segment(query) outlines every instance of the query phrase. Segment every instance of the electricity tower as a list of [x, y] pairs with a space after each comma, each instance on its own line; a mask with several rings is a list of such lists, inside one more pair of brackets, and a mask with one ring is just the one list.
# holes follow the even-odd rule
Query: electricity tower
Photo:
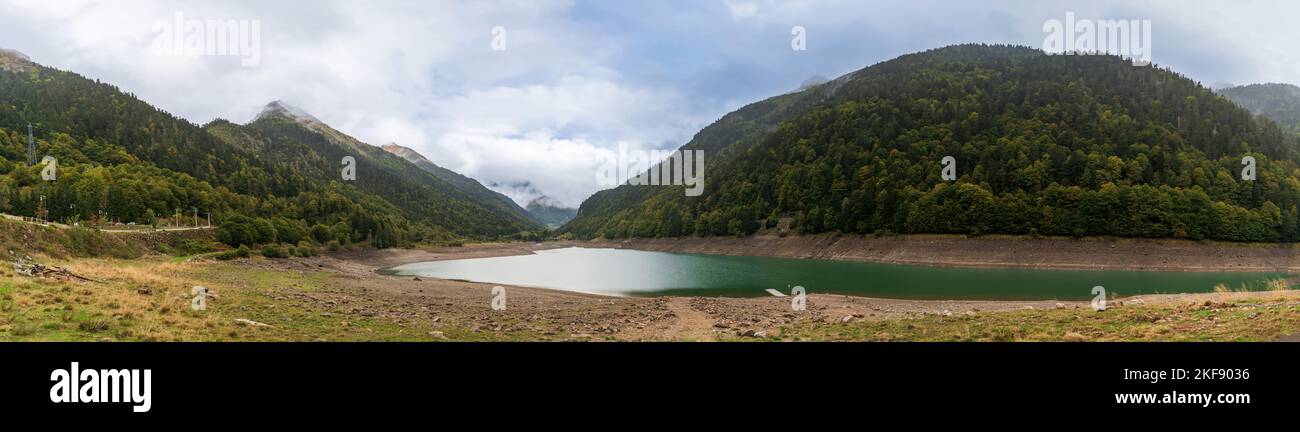
[[33, 133], [31, 123], [28, 124], [29, 137], [29, 141], [27, 150], [28, 162], [28, 166], [34, 166], [36, 163], [36, 153]]

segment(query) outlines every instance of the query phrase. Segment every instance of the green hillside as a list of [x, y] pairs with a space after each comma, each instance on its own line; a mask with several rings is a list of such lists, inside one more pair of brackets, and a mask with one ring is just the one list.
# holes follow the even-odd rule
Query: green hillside
[[1254, 84], [1223, 89], [1217, 92], [1255, 114], [1261, 115], [1276, 122], [1285, 130], [1292, 133], [1300, 134], [1300, 87], [1289, 84], [1268, 83], [1270, 84]]
[[[298, 226], [323, 226], [342, 242], [370, 241], [381, 248], [416, 241], [470, 237], [489, 239], [513, 236], [542, 228], [525, 217], [473, 198], [404, 160], [342, 134], [325, 125], [301, 121], [272, 109], [247, 126], [218, 120], [203, 128], [164, 112], [113, 86], [11, 57], [0, 63], [0, 200], [0, 212], [31, 216], [41, 210], [41, 195], [50, 220], [89, 219], [102, 213], [106, 220], [143, 223], [179, 209], [211, 213], [216, 224], [238, 215], [293, 222]], [[26, 123], [36, 125], [39, 155], [53, 155], [60, 161], [57, 182], [41, 181], [38, 167], [26, 168]], [[358, 177], [355, 182], [342, 182], [340, 161], [345, 154], [357, 158]]]
[[[1296, 241], [1300, 181], [1295, 140], [1271, 122], [1263, 120], [1173, 71], [1151, 67], [1136, 67], [1121, 58], [1106, 56], [1052, 56], [1025, 47], [962, 45], [902, 56], [808, 89], [758, 102], [728, 115], [702, 130], [683, 148], [707, 151], [704, 196], [686, 198], [681, 187], [623, 186], [598, 193], [583, 203], [576, 218], [561, 230], [582, 237], [647, 237], [747, 235], [787, 218], [796, 232], [1093, 235], [1263, 241]], [[942, 157], [956, 157], [958, 179], [953, 183], [940, 180]], [[1241, 181], [1242, 157], [1258, 159], [1257, 181]]]

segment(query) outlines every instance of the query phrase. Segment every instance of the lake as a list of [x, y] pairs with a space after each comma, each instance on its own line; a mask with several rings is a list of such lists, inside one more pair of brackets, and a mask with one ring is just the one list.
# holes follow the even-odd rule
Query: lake
[[1268, 280], [1287, 277], [1287, 273], [1106, 271], [948, 268], [840, 261], [668, 253], [617, 249], [567, 248], [541, 251], [531, 255], [413, 263], [383, 270], [387, 274], [427, 277], [505, 285], [524, 286], [615, 296], [711, 296], [744, 297], [768, 296], [767, 289], [775, 289], [789, 295], [792, 287], [801, 286], [809, 293], [829, 293], [897, 299], [1038, 300], [1089, 300], [1094, 286], [1102, 286], [1112, 295], [1128, 296], [1142, 294], [1211, 292], [1217, 284], [1263, 290]]

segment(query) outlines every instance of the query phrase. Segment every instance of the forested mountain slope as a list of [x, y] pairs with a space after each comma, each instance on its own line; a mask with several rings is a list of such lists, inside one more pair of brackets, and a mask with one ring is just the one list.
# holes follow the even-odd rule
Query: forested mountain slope
[[[747, 106], [707, 127], [683, 148], [707, 150], [704, 196], [686, 198], [681, 187], [623, 186], [595, 194], [563, 230], [581, 237], [747, 235], [787, 217], [798, 232], [1022, 234], [1202, 238], [1244, 241], [1295, 241], [1300, 181], [1294, 137], [1192, 81], [1170, 70], [1136, 66], [1112, 56], [1051, 56], [1027, 47], [959, 45], [899, 57], [797, 93], [779, 96]], [[957, 181], [941, 181], [941, 160], [947, 155], [956, 158]], [[1257, 159], [1257, 181], [1241, 180], [1243, 156]]]
[[[435, 164], [413, 149], [391, 143], [382, 147], [386, 151], [404, 159], [427, 172], [452, 185], [462, 192], [471, 196], [485, 206], [493, 209], [504, 214], [510, 214], [522, 217], [530, 217], [527, 211], [505, 195], [487, 188], [476, 180]], [[544, 224], [544, 222], [532, 219], [536, 222]]]
[[1223, 89], [1218, 91], [1218, 93], [1256, 114], [1261, 115], [1276, 122], [1286, 131], [1300, 135], [1300, 87], [1289, 84], [1268, 83], [1270, 84], [1254, 84]]
[[[43, 209], [55, 220], [103, 214], [107, 220], [147, 223], [154, 217], [172, 214], [176, 208], [211, 213], [216, 223], [238, 215], [294, 222], [298, 226], [323, 225], [345, 241], [372, 240], [376, 246], [390, 246], [411, 241], [457, 237], [495, 238], [541, 228], [527, 218], [490, 208], [404, 160], [342, 134], [321, 123], [305, 122], [283, 110], [270, 109], [249, 125], [237, 125], [220, 119], [203, 128], [171, 115], [113, 87], [72, 73], [47, 68], [9, 54], [0, 61], [0, 202], [0, 211], [31, 216]], [[39, 167], [26, 167], [26, 123], [35, 124], [39, 156], [52, 155], [59, 159], [58, 180], [46, 183], [39, 177]], [[357, 158], [358, 174], [356, 182], [341, 181], [341, 158], [347, 154]]]
[[[270, 103], [255, 120], [244, 126], [217, 120], [204, 128], [233, 147], [256, 150], [260, 157], [278, 166], [287, 166], [297, 175], [324, 181], [341, 181], [342, 159], [349, 155], [356, 159], [356, 181], [344, 182], [389, 203], [399, 210], [395, 215], [425, 226], [440, 227], [454, 233], [475, 236], [499, 236], [540, 229], [538, 225], [490, 197], [473, 195], [404, 159], [381, 148], [364, 143], [338, 131], [300, 110], [278, 101]], [[384, 218], [389, 214], [356, 215], [360, 218]]]

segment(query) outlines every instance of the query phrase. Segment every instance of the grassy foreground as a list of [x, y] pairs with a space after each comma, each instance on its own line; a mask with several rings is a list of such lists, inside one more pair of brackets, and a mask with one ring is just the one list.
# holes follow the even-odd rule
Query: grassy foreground
[[1271, 341], [1300, 331], [1300, 295], [1290, 292], [1252, 298], [1234, 298], [1230, 295], [1220, 295], [1221, 300], [1190, 301], [1155, 305], [1124, 305], [1097, 312], [1089, 308], [1070, 308], [986, 313], [964, 316], [929, 315], [921, 318], [861, 322], [841, 324], [802, 323], [783, 328], [781, 334], [785, 339], [843, 341]]
[[[0, 341], [424, 341], [469, 340], [563, 340], [564, 330], [551, 328], [546, 310], [530, 311], [528, 316], [502, 315], [498, 325], [483, 326], [474, 319], [476, 306], [437, 303], [440, 308], [472, 310], [463, 315], [449, 314], [436, 318], [418, 303], [382, 297], [352, 277], [325, 271], [289, 270], [264, 257], [232, 262], [154, 256], [129, 260], [71, 258], [53, 262], [99, 281], [83, 282], [28, 278], [0, 268]], [[764, 338], [740, 338], [735, 340], [940, 341], [1267, 341], [1300, 332], [1300, 295], [1295, 290], [1264, 293], [1223, 293], [1198, 296], [1193, 299], [1114, 305], [1102, 313], [1078, 307], [946, 315], [922, 314], [903, 318], [817, 321], [799, 319], [778, 326]], [[192, 310], [190, 292], [195, 285], [210, 289], [206, 310]], [[613, 334], [601, 340], [638, 339], [629, 335]], [[669, 333], [655, 339], [682, 339]]]
[[[292, 293], [322, 291], [332, 276], [325, 273], [290, 273], [215, 262], [186, 262], [164, 257], [125, 261], [93, 259], [54, 263], [71, 267], [80, 274], [89, 274], [101, 283], [77, 282], [27, 278], [5, 270], [0, 279], [0, 340], [55, 341], [349, 341], [428, 340], [429, 330], [365, 316], [335, 315], [289, 300]], [[193, 310], [190, 292], [195, 285], [210, 289], [205, 310]]]

